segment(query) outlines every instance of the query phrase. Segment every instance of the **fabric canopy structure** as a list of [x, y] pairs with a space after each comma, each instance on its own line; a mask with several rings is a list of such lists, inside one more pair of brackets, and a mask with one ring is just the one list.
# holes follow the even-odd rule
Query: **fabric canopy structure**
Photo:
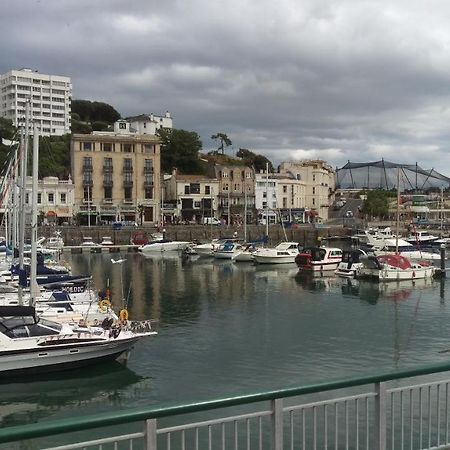
[[349, 162], [341, 168], [336, 169], [336, 187], [343, 189], [384, 189], [389, 190], [397, 188], [397, 172], [400, 171], [400, 187], [402, 191], [409, 190], [423, 190], [435, 188], [446, 188], [450, 187], [450, 178], [443, 175], [433, 169], [422, 169], [417, 163], [413, 165], [389, 162], [382, 159], [381, 161], [360, 163], [355, 163]]

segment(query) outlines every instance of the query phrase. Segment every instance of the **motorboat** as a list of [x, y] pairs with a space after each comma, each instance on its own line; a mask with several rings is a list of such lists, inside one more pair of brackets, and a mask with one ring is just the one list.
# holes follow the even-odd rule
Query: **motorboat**
[[102, 241], [101, 241], [100, 245], [106, 247], [111, 246], [115, 245], [114, 244], [111, 238], [112, 237], [107, 236], [103, 236], [105, 237], [102, 237]]
[[366, 252], [360, 249], [356, 250], [344, 250], [342, 253], [342, 259], [337, 268], [335, 274], [341, 277], [349, 278], [354, 278], [358, 269], [363, 266], [359, 259], [363, 256], [367, 256]]
[[342, 250], [338, 248], [328, 247], [307, 247], [300, 252], [295, 259], [295, 261], [300, 270], [319, 272], [336, 270], [339, 264], [342, 260]]
[[234, 262], [253, 262], [254, 260], [254, 255], [257, 250], [256, 244], [254, 243], [248, 243], [242, 247], [241, 251], [239, 252], [232, 258]]
[[162, 252], [175, 251], [182, 251], [191, 243], [186, 241], [174, 241], [166, 239], [158, 239], [138, 247], [138, 250], [143, 253], [153, 253], [157, 252], [158, 253]]
[[231, 241], [227, 241], [221, 245], [218, 249], [214, 251], [213, 256], [216, 259], [232, 259], [240, 253], [243, 248], [244, 247], [240, 244], [236, 242]]
[[49, 237], [45, 242], [45, 247], [48, 248], [61, 250], [64, 246], [64, 241], [61, 236], [61, 232], [60, 231], [56, 231], [53, 236]]
[[378, 281], [388, 281], [409, 280], [429, 278], [433, 277], [435, 273], [435, 267], [425, 262], [414, 262], [401, 255], [386, 254], [379, 256], [366, 256], [361, 258], [362, 267], [358, 268], [356, 275], [357, 278], [367, 278], [374, 279]]
[[86, 236], [87, 237], [83, 237], [83, 241], [81, 244], [82, 247], [99, 247], [100, 244], [94, 242], [92, 237]]
[[390, 239], [384, 239], [382, 243], [374, 245], [371, 249], [375, 256], [378, 256], [386, 254], [399, 254], [409, 259], [416, 260], [422, 260], [437, 261], [441, 259], [440, 252], [426, 251], [418, 249], [413, 245], [405, 240], [396, 238], [392, 238]]
[[196, 245], [192, 246], [192, 248], [199, 256], [204, 257], [212, 257], [215, 251], [219, 249], [220, 246], [227, 242], [232, 242], [236, 239], [232, 238], [217, 238], [219, 239], [214, 239], [210, 242]]
[[254, 252], [254, 261], [259, 264], [281, 264], [294, 263], [295, 259], [299, 252], [299, 243], [295, 242], [282, 242], [274, 248], [261, 248]]
[[434, 242], [438, 240], [438, 236], [435, 236], [426, 231], [415, 231], [405, 238], [405, 240], [411, 244], [422, 247], [425, 246], [430, 246], [434, 244]]
[[157, 334], [152, 330], [149, 322], [144, 323], [114, 324], [112, 320], [107, 319], [98, 327], [91, 327], [80, 324], [72, 325], [50, 321], [37, 317], [35, 307], [25, 306], [1, 306], [0, 311], [0, 376], [6, 376], [58, 371], [97, 363], [107, 360], [114, 360], [130, 350], [134, 343], [142, 338]]

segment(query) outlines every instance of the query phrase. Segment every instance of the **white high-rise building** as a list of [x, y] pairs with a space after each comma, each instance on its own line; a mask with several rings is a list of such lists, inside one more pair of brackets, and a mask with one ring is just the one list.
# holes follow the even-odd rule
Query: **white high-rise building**
[[43, 74], [31, 69], [24, 68], [19, 70], [12, 70], [0, 76], [0, 116], [11, 120], [16, 127], [25, 123], [25, 104], [29, 98], [31, 106], [30, 110], [32, 119], [37, 122], [43, 135], [62, 135], [71, 132], [71, 108], [72, 86], [70, 77]]

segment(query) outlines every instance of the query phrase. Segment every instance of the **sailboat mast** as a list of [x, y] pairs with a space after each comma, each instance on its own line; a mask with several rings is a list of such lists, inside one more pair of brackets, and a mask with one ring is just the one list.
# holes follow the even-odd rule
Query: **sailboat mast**
[[28, 151], [29, 141], [29, 120], [30, 102], [28, 99], [26, 102], [25, 129], [25, 136], [24, 151], [22, 155], [21, 162], [20, 183], [20, 187], [19, 228], [19, 288], [18, 293], [19, 301], [19, 305], [23, 305], [23, 288], [26, 284], [26, 275], [24, 269], [24, 255], [25, 233], [25, 224], [26, 220], [25, 207], [26, 187]]
[[30, 296], [29, 305], [34, 306], [36, 302], [36, 298], [39, 291], [37, 287], [37, 230], [38, 226], [37, 221], [38, 209], [37, 205], [38, 193], [38, 173], [39, 151], [39, 137], [37, 124], [34, 122], [33, 133], [33, 138], [32, 183], [31, 202], [32, 206], [31, 223], [31, 250], [30, 273]]
[[269, 176], [268, 172], [269, 166], [267, 162], [266, 164], [266, 215], [265, 213], [266, 218], [265, 223], [266, 221], [266, 235], [268, 238], [269, 234], [269, 194], [268, 190], [269, 180]]
[[397, 256], [399, 254], [398, 247], [399, 226], [399, 222], [400, 214], [399, 210], [400, 208], [400, 168], [397, 168], [397, 199], [396, 220], [396, 252]]
[[245, 184], [244, 185], [244, 242], [247, 242], [247, 192]]

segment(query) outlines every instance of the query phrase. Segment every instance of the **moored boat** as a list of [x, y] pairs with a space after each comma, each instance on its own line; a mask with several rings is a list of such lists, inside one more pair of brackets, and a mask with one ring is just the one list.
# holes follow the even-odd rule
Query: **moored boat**
[[354, 278], [358, 269], [362, 267], [362, 264], [360, 260], [361, 256], [367, 256], [366, 252], [360, 249], [356, 250], [344, 250], [342, 253], [342, 259], [337, 268], [335, 274], [341, 277]]
[[257, 250], [254, 254], [254, 262], [261, 264], [283, 264], [294, 263], [295, 259], [299, 252], [299, 243], [295, 242], [282, 242], [274, 248], [261, 248]]
[[433, 277], [435, 271], [435, 267], [425, 262], [414, 262], [401, 255], [386, 254], [379, 256], [368, 256], [361, 258], [362, 267], [358, 269], [356, 274], [357, 278], [370, 278], [379, 281], [388, 281], [409, 280], [429, 278]]
[[328, 247], [307, 247], [300, 252], [295, 259], [295, 261], [300, 270], [314, 271], [321, 272], [325, 271], [336, 270], [342, 259], [342, 250], [338, 248]]

